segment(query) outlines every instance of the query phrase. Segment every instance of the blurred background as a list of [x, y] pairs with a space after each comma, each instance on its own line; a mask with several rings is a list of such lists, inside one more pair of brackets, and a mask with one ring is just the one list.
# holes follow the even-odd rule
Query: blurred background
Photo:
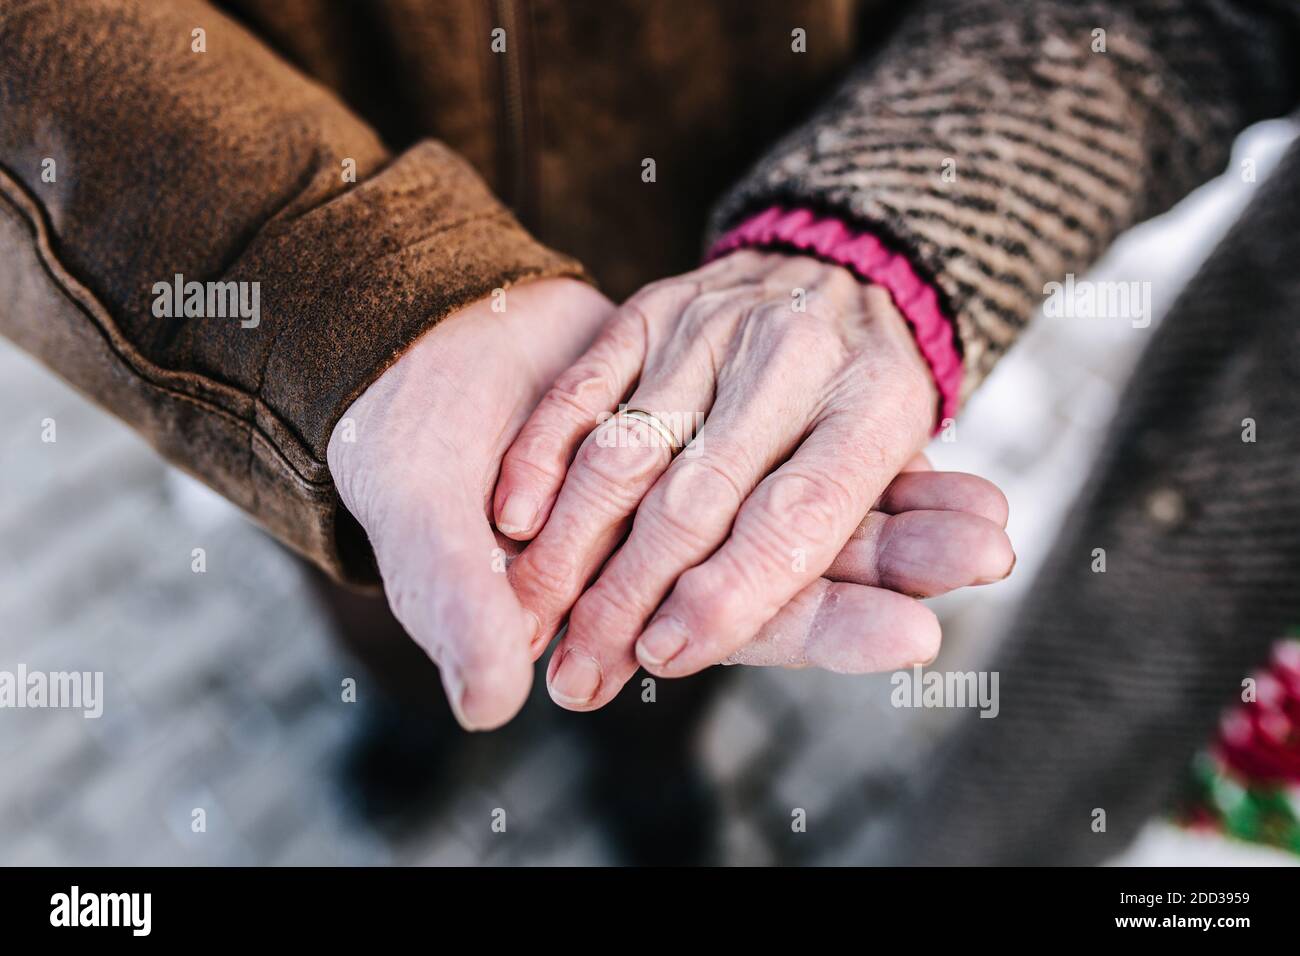
[[[891, 708], [889, 678], [730, 668], [714, 676], [707, 698], [678, 683], [659, 681], [654, 703], [641, 703], [635, 680], [593, 744], [592, 717], [561, 712], [539, 682], [524, 713], [504, 730], [487, 736], [457, 733], [436, 704], [426, 711], [394, 702], [347, 651], [313, 574], [214, 493], [165, 465], [128, 429], [84, 400], [5, 341], [0, 342], [0, 669], [104, 671], [105, 707], [100, 720], [84, 719], [80, 711], [0, 709], [0, 864], [604, 864], [682, 855], [735, 864], [865, 862], [880, 819], [944, 729], [946, 712]], [[1126, 321], [1040, 317], [960, 417], [955, 440], [932, 445], [935, 467], [985, 474], [1008, 493], [1018, 564], [1009, 581], [934, 601], [946, 634], [938, 670], [968, 670], [986, 658], [1012, 618], [1091, 464], [1133, 365], [1173, 298], [1249, 199], [1255, 183], [1242, 181], [1241, 158], [1253, 158], [1260, 182], [1298, 131], [1292, 123], [1271, 121], [1242, 134], [1229, 170], [1169, 213], [1126, 234], [1094, 271], [1094, 279], [1151, 278], [1156, 321], [1143, 330]], [[1118, 864], [1291, 863], [1295, 858], [1262, 847], [1202, 836], [1153, 820]], [[620, 736], [620, 722], [669, 725], [696, 702], [703, 709], [686, 734], [665, 729], [677, 753], [638, 753], [646, 734]], [[363, 602], [351, 607], [355, 640], [382, 617]], [[791, 832], [794, 808], [807, 811], [807, 833]], [[41, 442], [42, 420], [57, 422], [57, 442]], [[191, 570], [195, 547], [206, 553], [206, 573]], [[206, 830], [194, 832], [194, 809], [204, 810]], [[344, 700], [343, 684], [356, 681], [356, 701]]]

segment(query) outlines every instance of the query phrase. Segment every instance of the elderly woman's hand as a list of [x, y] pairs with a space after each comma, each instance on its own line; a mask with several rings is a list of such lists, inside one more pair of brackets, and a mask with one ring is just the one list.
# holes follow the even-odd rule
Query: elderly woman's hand
[[[889, 670], [934, 658], [939, 640], [937, 621], [925, 606], [895, 591], [926, 594], [1003, 577], [1014, 559], [1004, 533], [1005, 503], [994, 487], [969, 476], [915, 476], [901, 487], [911, 524], [867, 513], [927, 441], [935, 416], [937, 392], [908, 327], [883, 289], [859, 282], [847, 270], [807, 257], [744, 250], [685, 275], [647, 286], [619, 309], [587, 352], [565, 372], [537, 407], [505, 456], [493, 504], [498, 529], [510, 537], [533, 540], [509, 571], [519, 599], [541, 622], [532, 652], [539, 656], [572, 608], [568, 631], [551, 662], [548, 683], [554, 700], [576, 710], [606, 704], [640, 664], [659, 676], [682, 676], [723, 661], [810, 664], [852, 671]], [[637, 412], [610, 416], [623, 404]]]

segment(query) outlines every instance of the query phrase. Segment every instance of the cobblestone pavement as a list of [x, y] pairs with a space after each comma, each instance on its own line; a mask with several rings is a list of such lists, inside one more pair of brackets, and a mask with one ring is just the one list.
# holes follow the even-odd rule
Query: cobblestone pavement
[[[56, 710], [0, 710], [0, 864], [605, 863], [615, 858], [580, 783], [588, 753], [538, 692], [523, 717], [503, 734], [481, 736], [444, 771], [453, 784], [435, 811], [397, 835], [366, 823], [347, 795], [344, 755], [373, 712], [362, 678], [356, 704], [342, 701], [341, 684], [357, 670], [335, 647], [300, 565], [219, 498], [161, 463], [134, 435], [4, 342], [0, 346], [0, 669], [104, 671], [105, 705], [102, 719]], [[894, 710], [887, 677], [853, 678], [810, 672], [740, 670], [715, 702], [698, 741], [699, 753], [722, 803], [722, 840], [726, 862], [853, 862], [870, 836], [874, 811], [888, 803], [942, 725], [941, 712]], [[999, 369], [960, 421], [957, 442], [933, 447], [935, 465], [984, 473], [1003, 485], [1014, 507], [1010, 529], [1021, 560], [1012, 581], [934, 602], [948, 637], [939, 667], [964, 669], [986, 655], [1046, 550], [1118, 399], [1118, 390], [1151, 331], [1120, 322], [1041, 319]], [[1096, 270], [1097, 277], [1151, 279], [1158, 312], [1246, 199], [1252, 186], [1230, 175], [1158, 222], [1133, 231]], [[1157, 826], [1124, 861], [1204, 860], [1218, 853]], [[1262, 177], [1292, 132], [1282, 123], [1248, 133], [1237, 154], [1255, 157]], [[807, 811], [808, 833], [791, 833], [793, 808]], [[57, 441], [41, 441], [44, 419], [54, 419]], [[206, 572], [193, 572], [194, 548], [205, 549]], [[506, 811], [506, 832], [493, 832], [493, 813]], [[204, 811], [206, 832], [192, 829], [196, 807]]]

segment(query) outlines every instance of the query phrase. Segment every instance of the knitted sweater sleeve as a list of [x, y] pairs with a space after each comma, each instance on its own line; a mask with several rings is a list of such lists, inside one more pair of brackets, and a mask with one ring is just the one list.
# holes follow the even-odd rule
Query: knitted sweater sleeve
[[905, 255], [920, 276], [936, 288], [942, 312], [954, 318], [964, 372], [961, 392], [968, 395], [1014, 341], [1045, 296], [1045, 285], [1086, 269], [1122, 230], [1165, 209], [1225, 167], [1234, 135], [1253, 121], [1283, 114], [1300, 100], [1300, 75], [1294, 53], [1300, 46], [1300, 3], [1218, 0], [928, 0], [917, 7], [871, 59], [858, 68], [815, 116], [776, 145], [721, 201], [712, 220], [713, 241], [769, 207], [811, 210], [876, 236], [887, 248]]

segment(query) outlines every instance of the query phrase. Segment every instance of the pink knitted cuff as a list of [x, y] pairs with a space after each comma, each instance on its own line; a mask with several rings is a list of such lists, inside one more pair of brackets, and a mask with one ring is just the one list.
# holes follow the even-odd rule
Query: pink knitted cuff
[[917, 274], [907, 258], [886, 248], [873, 234], [853, 230], [834, 217], [820, 217], [806, 209], [789, 210], [774, 206], [751, 217], [721, 237], [708, 253], [709, 261], [742, 247], [791, 249], [809, 253], [848, 268], [860, 278], [884, 287], [913, 331], [921, 353], [929, 365], [940, 396], [937, 432], [945, 419], [956, 417], [963, 370], [955, 339], [953, 322], [944, 314], [934, 288]]

